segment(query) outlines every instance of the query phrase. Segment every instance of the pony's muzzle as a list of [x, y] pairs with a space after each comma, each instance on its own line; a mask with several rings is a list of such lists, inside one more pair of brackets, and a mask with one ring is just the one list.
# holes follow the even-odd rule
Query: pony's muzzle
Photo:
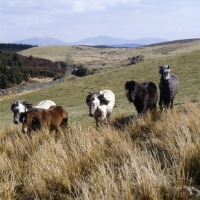
[[24, 128], [26, 129], [22, 128], [22, 132], [25, 134], [28, 133], [28, 129]]
[[16, 124], [20, 123], [19, 122], [19, 121], [15, 119], [12, 121]]
[[91, 117], [95, 116], [91, 113], [89, 113], [89, 116]]
[[167, 79], [163, 80], [167, 83], [169, 82], [169, 79]]

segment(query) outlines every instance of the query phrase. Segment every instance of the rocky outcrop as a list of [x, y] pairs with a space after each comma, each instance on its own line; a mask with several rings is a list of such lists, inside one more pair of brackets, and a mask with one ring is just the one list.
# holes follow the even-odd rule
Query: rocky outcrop
[[130, 65], [135, 64], [142, 62], [143, 62], [145, 57], [141, 55], [140, 55], [133, 57], [127, 59], [130, 61]]
[[91, 69], [91, 70], [81, 65], [82, 66], [78, 66], [74, 67], [72, 74], [76, 76], [81, 77], [89, 75], [92, 75], [96, 73], [100, 72], [101, 68], [93, 69]]
[[122, 62], [122, 66], [124, 66], [133, 65], [144, 61], [145, 59], [146, 58], [142, 55], [137, 55], [139, 56], [134, 56], [127, 59], [124, 59]]

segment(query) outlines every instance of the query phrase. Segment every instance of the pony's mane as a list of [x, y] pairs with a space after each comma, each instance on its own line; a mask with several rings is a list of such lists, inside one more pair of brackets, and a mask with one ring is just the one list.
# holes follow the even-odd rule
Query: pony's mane
[[11, 110], [12, 110], [20, 103], [29, 109], [30, 108], [32, 108], [33, 104], [26, 100], [18, 100], [14, 102], [11, 104]]
[[108, 105], [109, 101], [104, 97], [104, 94], [100, 94], [97, 98], [101, 101], [99, 102], [106, 105]]
[[156, 85], [152, 82], [151, 81], [149, 82], [145, 82], [140, 85], [146, 87], [144, 88], [150, 87], [157, 91], [157, 89]]
[[33, 104], [26, 100], [22, 100], [21, 102], [19, 101], [21, 103], [26, 107], [29, 109], [33, 107]]
[[91, 101], [95, 99], [96, 96], [97, 98], [100, 94], [100, 92], [93, 92], [95, 93], [90, 93], [86, 98], [86, 102], [87, 104]]

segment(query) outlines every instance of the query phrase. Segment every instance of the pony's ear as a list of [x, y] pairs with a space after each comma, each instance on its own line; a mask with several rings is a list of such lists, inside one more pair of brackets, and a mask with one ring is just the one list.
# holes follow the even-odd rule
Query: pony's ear
[[170, 72], [170, 66], [168, 66], [167, 70], [168, 68], [168, 72]]
[[10, 104], [13, 105], [17, 105], [18, 106], [19, 105], [18, 101], [15, 102]]
[[162, 74], [163, 68], [163, 66], [159, 66], [159, 73]]
[[109, 101], [104, 97], [104, 94], [102, 94], [97, 97], [100, 101], [100, 103], [102, 103], [106, 105], [108, 105]]

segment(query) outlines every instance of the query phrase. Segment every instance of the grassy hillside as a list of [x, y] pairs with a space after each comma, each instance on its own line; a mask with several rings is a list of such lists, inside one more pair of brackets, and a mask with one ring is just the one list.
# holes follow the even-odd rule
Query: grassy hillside
[[105, 88], [113, 90], [116, 96], [116, 107], [113, 114], [124, 111], [125, 115], [135, 114], [135, 109], [132, 104], [129, 104], [125, 96], [124, 85], [127, 80], [133, 79], [140, 82], [147, 81], [154, 81], [158, 87], [160, 76], [158, 70], [158, 66], [168, 63], [171, 67], [171, 72], [176, 74], [180, 80], [180, 88], [179, 92], [175, 98], [175, 103], [180, 103], [186, 100], [191, 100], [198, 99], [200, 96], [199, 86], [200, 88], [200, 72], [199, 68], [200, 62], [200, 51], [196, 50], [189, 53], [185, 53], [175, 56], [168, 56], [165, 58], [154, 59], [135, 65], [104, 71], [98, 74], [93, 75], [80, 78], [73, 77], [69, 78], [64, 82], [58, 85], [53, 87], [31, 92], [27, 92], [24, 94], [11, 95], [8, 97], [1, 97], [0, 112], [1, 112], [0, 121], [12, 124], [12, 114], [10, 110], [10, 104], [17, 99], [26, 99], [36, 104], [45, 99], [50, 99], [63, 106], [68, 110], [71, 121], [77, 120], [85, 123], [92, 120], [88, 116], [88, 109], [85, 103], [85, 99], [89, 92], [98, 91]]
[[113, 68], [124, 66], [127, 62], [128, 58], [132, 58], [133, 56], [144, 55], [146, 60], [150, 60], [160, 58], [164, 58], [170, 56], [174, 56], [200, 49], [200, 40], [188, 41], [186, 39], [184, 43], [184, 41], [172, 43], [165, 43], [161, 45], [151, 47], [129, 48], [95, 48], [84, 46], [60, 46], [38, 47], [33, 48], [23, 51], [19, 52], [23, 55], [29, 56], [31, 55], [35, 57], [45, 58], [53, 61], [62, 61], [71, 63], [79, 65], [80, 64], [86, 67], [91, 68], [98, 68], [100, 67], [104, 69]]
[[[200, 100], [200, 72], [199, 68], [200, 62], [200, 50], [187, 51], [190, 47], [175, 49], [176, 53], [164, 54], [157, 52], [154, 58], [149, 57], [142, 63], [131, 66], [104, 70], [100, 73], [90, 76], [79, 78], [72, 76], [57, 86], [20, 94], [10, 94], [0, 99], [0, 178], [0, 199], [91, 199], [111, 199], [156, 200], [165, 199], [174, 200], [197, 199], [194, 193], [190, 194], [189, 190], [192, 185], [197, 192], [200, 187], [200, 172], [199, 168], [200, 160], [200, 103], [189, 103], [194, 100]], [[129, 103], [125, 96], [124, 85], [127, 80], [133, 79], [140, 82], [147, 81], [154, 81], [158, 87], [159, 80], [158, 67], [163, 64], [170, 64], [172, 73], [178, 75], [180, 82], [180, 89], [174, 101], [175, 105], [174, 110], [162, 113], [158, 110], [152, 115], [148, 114], [145, 118], [131, 118], [127, 122], [127, 116], [136, 115], [136, 111], [133, 105]], [[36, 104], [45, 99], [50, 99], [66, 108], [69, 114], [69, 123], [70, 129], [66, 129], [58, 135], [44, 131], [34, 133], [29, 137], [21, 133], [21, 125], [15, 125], [11, 122], [13, 116], [9, 105], [17, 99], [26, 99]], [[105, 88], [113, 90], [116, 96], [116, 105], [114, 109], [111, 126], [96, 131], [94, 119], [88, 116], [88, 109], [85, 100], [89, 92], [98, 91]]]

